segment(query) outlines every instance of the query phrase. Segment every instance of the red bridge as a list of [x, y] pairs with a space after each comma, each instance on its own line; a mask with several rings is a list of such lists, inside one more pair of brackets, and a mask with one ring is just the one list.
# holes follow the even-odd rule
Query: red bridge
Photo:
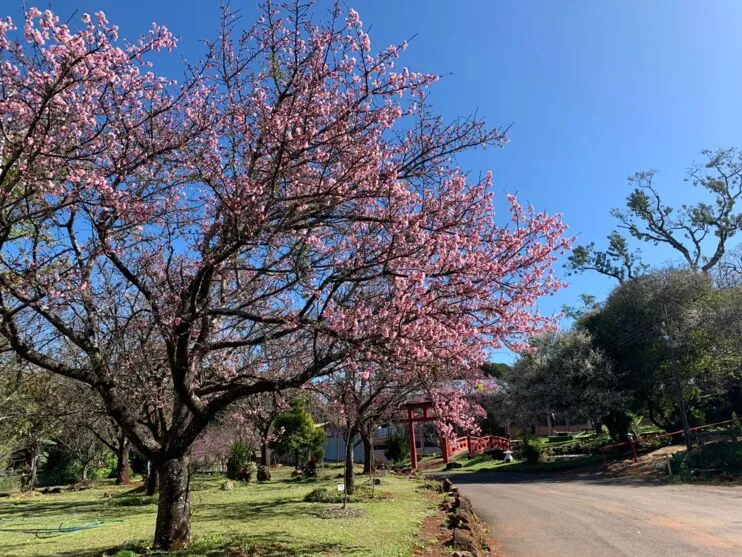
[[[447, 464], [452, 456], [468, 450], [469, 458], [492, 449], [501, 449], [505, 451], [511, 451], [511, 440], [508, 438], [491, 435], [480, 437], [466, 436], [450, 439], [441, 436], [441, 444], [443, 461]], [[417, 450], [415, 437], [414, 424], [418, 422], [436, 421], [436, 416], [429, 415], [428, 410], [433, 407], [431, 402], [421, 402], [409, 403], [403, 406], [407, 411], [407, 418], [399, 421], [408, 423], [411, 467], [414, 471], [417, 467]], [[422, 415], [416, 415], [416, 410], [422, 410]]]

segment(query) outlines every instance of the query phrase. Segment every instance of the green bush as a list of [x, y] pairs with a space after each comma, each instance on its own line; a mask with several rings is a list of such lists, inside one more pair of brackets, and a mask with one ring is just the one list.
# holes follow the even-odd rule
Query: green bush
[[117, 464], [116, 456], [110, 451], [106, 451], [101, 457], [97, 465], [91, 468], [88, 473], [89, 479], [96, 480], [103, 480], [103, 479], [115, 477]]
[[75, 484], [82, 477], [82, 465], [75, 457], [58, 446], [52, 445], [49, 449], [45, 460], [40, 468], [38, 482], [40, 486], [49, 486]]
[[227, 461], [226, 474], [229, 479], [249, 483], [257, 471], [257, 466], [252, 460], [252, 447], [240, 440], [235, 440], [230, 447], [230, 453]]
[[278, 416], [274, 425], [275, 429], [284, 432], [279, 438], [271, 443], [272, 449], [280, 455], [293, 455], [297, 469], [302, 467], [308, 462], [313, 460], [317, 462], [321, 461], [324, 453], [324, 447], [327, 437], [324, 430], [316, 425], [311, 414], [305, 407], [304, 402], [300, 399], [295, 399], [287, 411]]
[[141, 494], [132, 494], [130, 495], [122, 495], [111, 499], [110, 504], [115, 506], [124, 507], [138, 507], [158, 504], [158, 496], [149, 496]]
[[541, 458], [543, 447], [543, 442], [540, 438], [531, 436], [525, 436], [522, 440], [521, 444], [521, 449], [523, 456], [528, 463], [537, 463]]
[[385, 455], [387, 459], [395, 463], [406, 462], [410, 457], [410, 452], [409, 441], [406, 433], [400, 428], [392, 428], [389, 432], [386, 441], [386, 447]]
[[337, 503], [342, 502], [343, 497], [341, 492], [333, 492], [326, 488], [317, 488], [310, 492], [303, 498], [304, 502], [321, 503]]
[[713, 469], [732, 477], [739, 477], [742, 473], [742, 442], [722, 441], [706, 444], [702, 447], [695, 447], [687, 452], [679, 452], [672, 456], [672, 468], [681, 475], [690, 476], [697, 469], [704, 470]]

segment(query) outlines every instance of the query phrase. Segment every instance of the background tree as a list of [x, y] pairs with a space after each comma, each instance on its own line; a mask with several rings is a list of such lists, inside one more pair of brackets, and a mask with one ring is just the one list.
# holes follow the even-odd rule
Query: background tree
[[531, 349], [523, 354], [506, 377], [499, 399], [504, 414], [522, 427], [527, 428], [537, 424], [546, 413], [565, 417], [575, 423], [588, 420], [596, 424], [602, 424], [605, 416], [624, 408], [627, 402], [627, 397], [613, 370], [612, 363], [599, 348], [595, 347], [589, 334], [580, 330], [557, 333], [548, 333], [532, 340]]
[[262, 466], [270, 466], [270, 444], [276, 438], [275, 423], [277, 418], [288, 409], [290, 397], [296, 396], [296, 392], [288, 391], [281, 392], [265, 393], [238, 402], [229, 410], [232, 423], [239, 424], [243, 427], [251, 427], [256, 431], [259, 437], [260, 453], [260, 462]]
[[[654, 272], [622, 285], [611, 293], [601, 310], [588, 314], [577, 324], [590, 332], [596, 346], [602, 349], [613, 363], [618, 382], [629, 395], [629, 411], [645, 415], [658, 426], [669, 431], [679, 429], [680, 423], [677, 395], [674, 389], [674, 377], [668, 350], [663, 339], [663, 324], [670, 329], [676, 342], [684, 398], [691, 409], [696, 407], [702, 395], [698, 387], [704, 378], [694, 373], [691, 362], [696, 352], [693, 342], [699, 306], [707, 296], [713, 293], [713, 285], [706, 275], [687, 270], [666, 270]], [[613, 433], [624, 436], [630, 420], [625, 412], [613, 412], [607, 424]]]
[[405, 373], [402, 369], [389, 365], [380, 368], [368, 363], [363, 366], [348, 366], [341, 372], [313, 385], [314, 389], [326, 410], [326, 414], [332, 424], [342, 432], [345, 440], [345, 475], [344, 486], [346, 494], [352, 494], [355, 489], [353, 464], [355, 437], [359, 436], [364, 452], [364, 474], [371, 474], [373, 455], [373, 436], [378, 426], [397, 417], [400, 405], [416, 392], [425, 392], [425, 386], [419, 377]]
[[306, 409], [303, 402], [300, 398], [296, 398], [290, 403], [290, 408], [276, 418], [275, 427], [280, 433], [277, 438], [271, 444], [272, 448], [280, 454], [293, 456], [296, 470], [312, 461], [316, 462], [322, 458], [326, 436], [324, 430], [315, 423], [311, 415]]
[[[627, 231], [631, 237], [657, 245], [661, 244], [671, 246], [690, 270], [708, 273], [721, 262], [730, 239], [742, 228], [742, 214], [736, 205], [742, 194], [742, 154], [733, 148], [703, 152], [706, 162], [690, 168], [686, 181], [710, 194], [711, 202], [702, 201], [676, 209], [665, 204], [654, 182], [655, 171], [638, 172], [628, 180], [634, 189], [627, 198], [625, 210], [613, 209], [610, 214], [619, 221], [619, 227]], [[623, 282], [637, 277], [647, 271], [648, 265], [642, 264], [639, 250], [631, 251], [625, 237], [614, 231], [608, 238], [610, 246], [604, 251], [596, 250], [593, 243], [575, 247], [566, 267], [573, 272], [593, 270]]]
[[507, 375], [510, 372], [511, 366], [507, 364], [500, 362], [486, 362], [481, 365], [482, 372], [483, 372], [485, 376], [500, 379]]
[[720, 288], [732, 288], [742, 286], [742, 243], [734, 249], [725, 253], [724, 257], [720, 261], [717, 267], [714, 271], [714, 282]]

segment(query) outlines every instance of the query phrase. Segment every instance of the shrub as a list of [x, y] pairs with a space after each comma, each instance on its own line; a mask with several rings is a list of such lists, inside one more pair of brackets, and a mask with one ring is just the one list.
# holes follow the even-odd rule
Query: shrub
[[532, 463], [536, 463], [540, 460], [543, 448], [543, 443], [541, 439], [537, 437], [525, 436], [522, 441], [521, 446], [522, 453], [527, 462]]
[[227, 467], [226, 474], [228, 478], [233, 480], [242, 481], [249, 483], [258, 468], [252, 460], [252, 448], [247, 444], [239, 440], [235, 440], [230, 447], [230, 453], [227, 462]]
[[303, 498], [304, 502], [323, 503], [335, 503], [342, 502], [342, 493], [338, 492], [332, 492], [326, 488], [317, 488], [310, 492]]
[[89, 478], [95, 480], [101, 480], [108, 478], [115, 477], [115, 475], [117, 464], [117, 460], [115, 455], [112, 451], [107, 451], [101, 456], [100, 460], [95, 467], [91, 468], [88, 475]]
[[74, 456], [60, 447], [53, 444], [49, 449], [45, 459], [39, 471], [38, 482], [40, 486], [64, 485], [76, 483], [82, 477], [82, 466]]
[[409, 441], [405, 432], [399, 428], [392, 428], [389, 432], [386, 441], [386, 447], [385, 455], [387, 459], [395, 463], [403, 462], [408, 460], [410, 456], [410, 452]]
[[282, 455], [294, 455], [296, 469], [302, 467], [310, 460], [321, 461], [324, 453], [324, 447], [327, 437], [325, 431], [316, 425], [310, 413], [306, 409], [302, 400], [295, 399], [288, 410], [277, 417], [274, 427], [278, 431], [283, 431], [282, 435], [270, 444], [273, 450]]
[[138, 494], [132, 495], [124, 495], [111, 499], [110, 504], [115, 506], [126, 507], [137, 507], [157, 504], [158, 500], [157, 496], [150, 496]]

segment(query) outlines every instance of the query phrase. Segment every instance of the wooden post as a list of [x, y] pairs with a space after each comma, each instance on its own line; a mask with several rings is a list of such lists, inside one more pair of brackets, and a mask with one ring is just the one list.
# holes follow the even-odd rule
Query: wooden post
[[411, 469], [416, 471], [417, 467], [417, 453], [415, 435], [413, 417], [411, 408], [408, 408], [408, 419], [409, 437], [410, 451]]

